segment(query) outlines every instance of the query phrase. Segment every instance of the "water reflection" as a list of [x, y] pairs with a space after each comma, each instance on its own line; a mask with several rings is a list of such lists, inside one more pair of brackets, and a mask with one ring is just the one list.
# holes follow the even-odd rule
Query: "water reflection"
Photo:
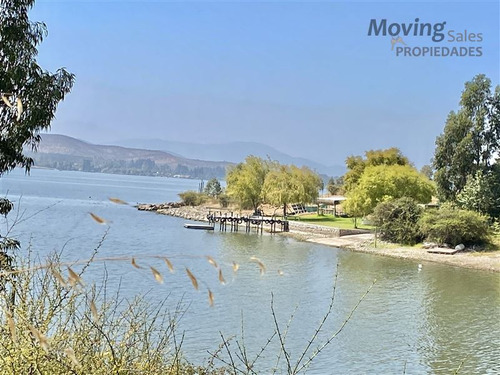
[[[220, 331], [227, 337], [240, 334], [243, 326], [248, 353], [257, 353], [275, 329], [270, 309], [271, 293], [274, 294], [277, 319], [283, 326], [297, 307], [287, 340], [292, 359], [298, 357], [326, 312], [329, 305], [337, 263], [339, 267], [338, 286], [333, 313], [319, 336], [319, 343], [325, 341], [341, 324], [373, 281], [377, 282], [341, 334], [312, 364], [309, 374], [344, 373], [402, 374], [406, 362], [406, 373], [452, 373], [468, 354], [461, 373], [495, 373], [500, 342], [500, 274], [474, 271], [427, 263], [419, 270], [417, 262], [357, 253], [301, 242], [279, 235], [189, 231], [182, 227], [184, 220], [135, 210], [131, 207], [112, 205], [107, 196], [116, 196], [129, 201], [155, 201], [173, 200], [177, 191], [191, 185], [197, 186], [197, 181], [174, 181], [123, 176], [86, 176], [74, 172], [34, 171], [41, 182], [22, 176], [2, 178], [2, 188], [9, 189], [12, 195], [23, 196], [24, 208], [31, 214], [56, 201], [61, 202], [20, 225], [14, 230], [24, 244], [31, 240], [41, 257], [61, 247], [71, 237], [64, 255], [69, 259], [84, 259], [89, 257], [105, 228], [97, 225], [88, 217], [88, 212], [94, 212], [113, 222], [100, 254], [105, 257], [132, 255], [148, 266], [142, 255], [165, 255], [171, 259], [177, 271], [170, 275], [163, 264], [151, 264], [165, 273], [165, 284], [156, 284], [148, 270], [138, 270], [124, 263], [106, 263], [110, 285], [120, 285], [125, 296], [146, 295], [153, 303], [169, 296], [169, 307], [173, 309], [181, 299], [189, 307], [178, 328], [185, 333], [184, 351], [187, 359], [202, 364], [220, 341]], [[260, 372], [266, 374], [275, 363], [278, 347], [275, 341], [262, 358]], [[220, 264], [227, 284], [219, 284], [216, 270], [206, 260], [205, 255], [211, 255]], [[193, 290], [184, 270], [188, 266], [200, 280], [200, 291]], [[266, 265], [267, 272], [261, 276], [258, 265], [248, 260], [255, 255]], [[103, 267], [96, 265], [91, 268], [97, 282], [102, 279]], [[215, 308], [208, 308], [207, 288], [214, 292]], [[232, 270], [233, 260], [242, 266], [235, 276]]]
[[[500, 283], [491, 283], [491, 274], [470, 270], [448, 268], [446, 272], [442, 272], [442, 267], [429, 264], [425, 267], [425, 271], [421, 274], [426, 291], [424, 298], [425, 318], [421, 323], [419, 329], [421, 333], [418, 349], [426, 363], [432, 368], [433, 373], [440, 374], [449, 373], [450, 368], [458, 368], [463, 360], [462, 372], [466, 373], [473, 373], [494, 374], [500, 367], [499, 355], [500, 349]], [[479, 332], [474, 329], [479, 324], [483, 327]]]

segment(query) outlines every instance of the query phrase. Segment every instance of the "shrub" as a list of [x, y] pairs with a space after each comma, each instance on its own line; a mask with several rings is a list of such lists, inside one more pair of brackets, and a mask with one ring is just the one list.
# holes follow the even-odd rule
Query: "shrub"
[[94, 374], [98, 375], [115, 374], [188, 374], [201, 373], [197, 368], [184, 361], [175, 337], [176, 320], [185, 312], [180, 309], [170, 312], [163, 308], [164, 302], [154, 306], [141, 297], [129, 301], [116, 294], [115, 298], [106, 295], [106, 284], [85, 286], [81, 280], [83, 270], [90, 265], [91, 259], [79, 273], [69, 274], [68, 278], [63, 276], [67, 267], [62, 267], [58, 256], [54, 255], [48, 263], [42, 266], [34, 264], [29, 259], [25, 264], [22, 260], [17, 274], [4, 271], [0, 299], [0, 364], [1, 373], [24, 374], [36, 373], [43, 374]]
[[229, 206], [230, 201], [230, 197], [226, 194], [221, 194], [218, 196], [218, 200], [221, 206], [221, 207], [226, 208]]
[[492, 232], [496, 235], [500, 235], [500, 220], [497, 220], [493, 222], [491, 226], [492, 230]]
[[459, 209], [448, 205], [444, 205], [438, 210], [430, 210], [425, 212], [419, 222], [421, 232], [428, 240], [442, 244], [446, 243], [454, 246], [461, 243], [466, 244], [481, 243], [487, 240], [489, 230], [487, 217], [473, 211]]
[[195, 192], [197, 191], [186, 191], [178, 194], [184, 204], [190, 206], [198, 206], [206, 202], [207, 198], [206, 194]]
[[375, 225], [380, 227], [381, 238], [388, 241], [411, 245], [420, 241], [422, 237], [419, 228], [418, 221], [422, 214], [422, 210], [412, 198], [401, 198], [396, 200], [387, 202], [380, 203], [376, 208], [372, 216]]

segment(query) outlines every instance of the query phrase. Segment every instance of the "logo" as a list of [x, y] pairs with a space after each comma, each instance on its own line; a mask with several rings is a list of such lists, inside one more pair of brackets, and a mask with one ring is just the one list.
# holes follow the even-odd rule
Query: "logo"
[[415, 18], [413, 22], [406, 22], [402, 23], [394, 22], [389, 23], [388, 19], [371, 19], [368, 26], [368, 31], [367, 35], [371, 37], [390, 37], [391, 52], [397, 57], [479, 57], [483, 55], [482, 45], [480, 44], [483, 40], [483, 33], [471, 32], [466, 29], [462, 31], [457, 31], [454, 29], [448, 29], [446, 21], [434, 23], [426, 22], [421, 22], [419, 18]]
[[406, 45], [406, 44], [400, 36], [396, 38], [393, 37], [391, 40], [391, 50], [394, 50], [394, 46], [396, 43], [400, 43], [404, 45]]

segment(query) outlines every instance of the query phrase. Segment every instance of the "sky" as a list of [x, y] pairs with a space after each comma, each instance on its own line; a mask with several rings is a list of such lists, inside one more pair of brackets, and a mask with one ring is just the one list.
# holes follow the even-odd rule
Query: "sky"
[[[131, 139], [160, 139], [201, 143], [222, 143], [234, 141], [260, 142], [297, 157], [309, 158], [325, 165], [343, 165], [346, 156], [363, 154], [365, 150], [398, 147], [418, 166], [429, 163], [433, 154], [435, 139], [443, 130], [448, 113], [457, 109], [464, 84], [478, 74], [485, 74], [496, 87], [500, 82], [499, 2], [430, 1], [420, 2], [339, 1], [190, 1], [186, 2], [148, 1], [38, 1], [30, 12], [30, 20], [46, 22], [49, 33], [39, 48], [38, 64], [50, 71], [63, 67], [76, 75], [75, 87], [58, 109], [51, 131], [102, 144]], [[430, 23], [433, 28], [443, 23], [445, 38], [437, 43], [425, 31], [404, 35], [401, 24]], [[450, 51], [464, 46], [468, 56], [414, 56], [425, 47]], [[371, 19], [379, 26], [386, 19], [387, 35], [368, 35]], [[391, 51], [391, 40], [399, 27], [402, 43], [396, 43]], [[404, 56], [404, 47], [412, 56]], [[467, 41], [457, 41], [466, 34]]]

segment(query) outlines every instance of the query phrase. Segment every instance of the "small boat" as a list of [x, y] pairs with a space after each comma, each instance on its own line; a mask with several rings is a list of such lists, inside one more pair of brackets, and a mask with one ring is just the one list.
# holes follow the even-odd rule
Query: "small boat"
[[214, 228], [212, 225], [208, 224], [193, 224], [185, 223], [184, 226], [185, 228], [190, 229], [209, 230], [214, 230]]

